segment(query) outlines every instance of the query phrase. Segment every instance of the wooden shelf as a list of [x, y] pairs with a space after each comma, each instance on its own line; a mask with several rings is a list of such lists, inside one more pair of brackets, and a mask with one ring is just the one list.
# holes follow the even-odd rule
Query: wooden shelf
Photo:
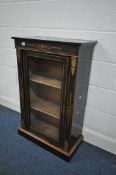
[[37, 119], [36, 117], [35, 121], [33, 116], [31, 116], [32, 120], [30, 129], [31, 128], [33, 131], [37, 132], [42, 135], [46, 137], [56, 141], [57, 143], [59, 140], [59, 128], [55, 126], [54, 126], [51, 124], [47, 122], [46, 123], [44, 119], [44, 121], [39, 119], [40, 118]]
[[61, 81], [60, 81], [56, 79], [49, 78], [44, 76], [37, 75], [33, 75], [32, 77], [31, 75], [30, 81], [35, 82], [41, 84], [42, 84], [56, 88], [61, 89]]
[[31, 107], [31, 108], [46, 114], [56, 118], [59, 119], [60, 117], [60, 106], [56, 104], [51, 102], [38, 97], [38, 99], [33, 101], [32, 100]]

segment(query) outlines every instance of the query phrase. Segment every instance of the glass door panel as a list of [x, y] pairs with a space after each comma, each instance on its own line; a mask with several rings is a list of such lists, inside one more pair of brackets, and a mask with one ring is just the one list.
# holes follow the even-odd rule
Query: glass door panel
[[30, 56], [28, 58], [29, 81], [29, 87], [30, 107], [30, 128], [32, 131], [37, 133], [44, 137], [44, 138], [49, 139], [54, 142], [59, 143], [60, 139], [59, 134], [59, 128], [61, 109], [60, 110], [61, 102], [61, 94], [63, 78], [63, 64], [61, 61], [57, 61], [57, 60], [38, 57], [37, 58], [33, 56], [34, 57]]

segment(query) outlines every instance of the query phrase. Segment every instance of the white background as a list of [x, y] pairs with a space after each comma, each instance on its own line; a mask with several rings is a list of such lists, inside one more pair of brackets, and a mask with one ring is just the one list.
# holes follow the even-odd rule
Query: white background
[[28, 36], [32, 35], [35, 36], [39, 35], [46, 36], [53, 36], [57, 37], [74, 38], [82, 39], [97, 40], [98, 42], [95, 48], [93, 58], [89, 87], [87, 104], [85, 116], [84, 129], [83, 131], [85, 140], [91, 143], [107, 150], [111, 152], [116, 154], [116, 0], [48, 0], [0, 0], [0, 104], [4, 105], [15, 110], [19, 111], [19, 94], [17, 72], [16, 53], [14, 47], [14, 42], [11, 38], [11, 36]]

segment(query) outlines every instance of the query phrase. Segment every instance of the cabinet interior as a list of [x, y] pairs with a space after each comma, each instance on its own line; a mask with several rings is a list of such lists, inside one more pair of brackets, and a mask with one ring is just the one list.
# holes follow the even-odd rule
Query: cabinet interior
[[61, 108], [60, 110], [61, 102], [61, 97], [62, 83], [63, 77], [62, 70], [63, 66], [61, 62], [54, 60], [47, 60], [40, 57], [40, 58], [29, 57], [28, 60], [28, 65], [29, 83], [30, 111], [30, 127], [31, 129], [44, 137], [48, 138], [56, 142], [59, 142], [59, 128], [60, 118]]

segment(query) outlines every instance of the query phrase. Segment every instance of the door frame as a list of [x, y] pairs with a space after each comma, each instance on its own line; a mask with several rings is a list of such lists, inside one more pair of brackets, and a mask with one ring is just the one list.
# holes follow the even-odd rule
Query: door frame
[[24, 108], [25, 116], [25, 129], [29, 130], [30, 122], [29, 120], [30, 112], [29, 88], [29, 78], [28, 71], [29, 73], [28, 66], [28, 57], [32, 56], [35, 59], [39, 59], [40, 55], [41, 57], [42, 58], [48, 60], [58, 61], [62, 62], [63, 66], [63, 80], [62, 87], [63, 85], [61, 92], [61, 99], [60, 110], [61, 108], [60, 115], [59, 133], [59, 135], [60, 141], [58, 146], [63, 148], [64, 147], [65, 137], [66, 117], [66, 110], [67, 100], [67, 96], [68, 90], [67, 92], [68, 81], [69, 63], [69, 59], [70, 57], [65, 55], [55, 54], [51, 53], [39, 52], [27, 50], [22, 50], [21, 54], [20, 56], [22, 57], [23, 75], [24, 93], [24, 102], [25, 110]]

